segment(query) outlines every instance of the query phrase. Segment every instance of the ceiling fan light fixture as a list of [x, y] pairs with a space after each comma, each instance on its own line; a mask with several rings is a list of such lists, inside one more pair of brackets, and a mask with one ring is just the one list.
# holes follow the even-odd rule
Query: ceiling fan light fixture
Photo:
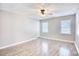
[[42, 9], [40, 10], [42, 15], [45, 15], [45, 9]]

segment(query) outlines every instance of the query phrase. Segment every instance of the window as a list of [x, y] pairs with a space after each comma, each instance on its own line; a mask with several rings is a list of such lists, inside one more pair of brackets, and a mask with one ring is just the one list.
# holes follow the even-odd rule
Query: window
[[41, 22], [41, 31], [44, 33], [48, 32], [48, 22], [47, 21], [45, 22]]
[[62, 20], [61, 23], [61, 33], [64, 34], [71, 34], [71, 20]]

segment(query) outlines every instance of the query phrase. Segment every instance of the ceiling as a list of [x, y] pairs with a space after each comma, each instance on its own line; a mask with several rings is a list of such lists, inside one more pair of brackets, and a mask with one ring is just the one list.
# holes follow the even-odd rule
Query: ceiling
[[[41, 19], [51, 17], [55, 17], [68, 15], [75, 14], [77, 12], [79, 4], [77, 3], [0, 3], [0, 10], [8, 11], [11, 12], [23, 15], [30, 16], [32, 18], [40, 20]], [[43, 6], [47, 11], [47, 15], [46, 16], [42, 16], [41, 17], [40, 10]]]

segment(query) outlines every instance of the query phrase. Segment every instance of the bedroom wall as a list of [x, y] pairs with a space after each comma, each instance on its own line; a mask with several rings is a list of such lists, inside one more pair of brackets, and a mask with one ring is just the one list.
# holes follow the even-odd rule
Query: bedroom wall
[[76, 14], [76, 34], [75, 41], [76, 47], [78, 51], [79, 54], [79, 8], [78, 11]]
[[[75, 15], [70, 15], [68, 16], [64, 16], [52, 18], [44, 19], [46, 20], [41, 20], [40, 23], [43, 22], [48, 21], [48, 33], [42, 33], [41, 31], [40, 35], [41, 37], [50, 39], [59, 40], [71, 41], [72, 43], [75, 39]], [[62, 20], [71, 20], [72, 21], [71, 25], [71, 29], [73, 30], [71, 30], [72, 34], [68, 35], [62, 34], [60, 32], [60, 21]]]
[[0, 47], [6, 46], [12, 44], [17, 43], [23, 41], [29, 40], [33, 38], [35, 38], [39, 36], [39, 21], [37, 21], [28, 17], [27, 15], [21, 15], [14, 13], [6, 11], [0, 10]]

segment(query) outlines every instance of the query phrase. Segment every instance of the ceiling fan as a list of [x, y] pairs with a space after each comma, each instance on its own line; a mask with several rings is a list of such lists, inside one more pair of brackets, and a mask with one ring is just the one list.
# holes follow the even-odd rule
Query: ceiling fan
[[40, 13], [42, 16], [53, 15], [51, 11], [50, 12], [50, 8], [49, 10], [46, 6], [45, 8], [45, 4], [42, 4], [41, 6]]

